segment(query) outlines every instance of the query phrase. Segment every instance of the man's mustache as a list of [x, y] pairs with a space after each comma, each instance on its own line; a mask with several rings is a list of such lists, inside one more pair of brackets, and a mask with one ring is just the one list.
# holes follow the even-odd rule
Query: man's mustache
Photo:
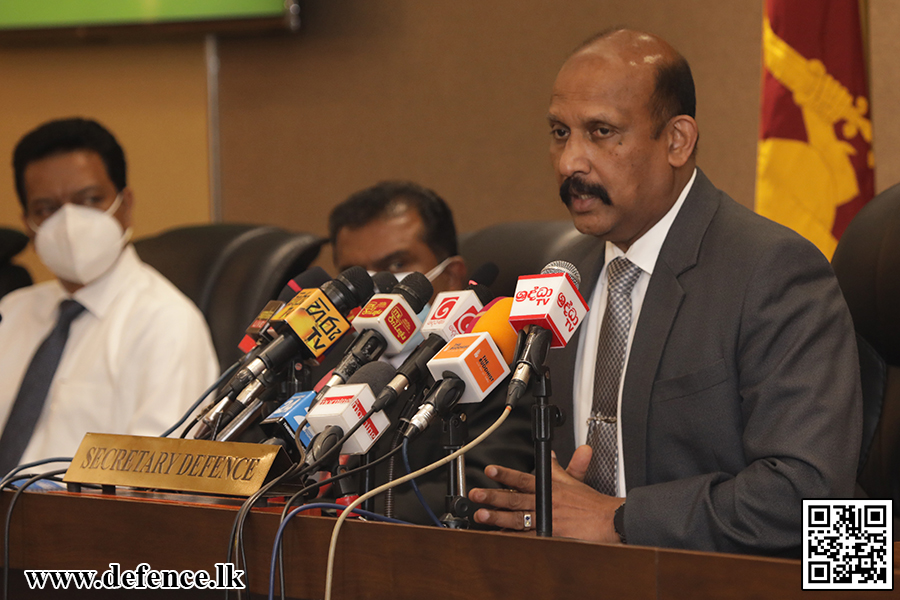
[[569, 176], [560, 187], [559, 195], [562, 201], [567, 207], [570, 206], [573, 196], [580, 195], [589, 195], [599, 198], [605, 205], [612, 205], [611, 200], [607, 191], [602, 185], [590, 183], [580, 178], [573, 176]]

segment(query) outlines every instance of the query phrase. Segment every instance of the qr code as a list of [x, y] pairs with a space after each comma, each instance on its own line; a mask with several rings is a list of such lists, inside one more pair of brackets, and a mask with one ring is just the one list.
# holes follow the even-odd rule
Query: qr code
[[803, 527], [804, 533], [802, 563], [803, 574], [802, 589], [854, 590], [859, 589], [893, 589], [892, 500], [838, 500], [804, 499], [803, 504]]

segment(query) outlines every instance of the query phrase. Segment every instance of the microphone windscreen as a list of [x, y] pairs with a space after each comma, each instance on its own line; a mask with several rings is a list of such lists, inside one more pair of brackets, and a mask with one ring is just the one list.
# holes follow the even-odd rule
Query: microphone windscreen
[[397, 285], [398, 281], [394, 274], [388, 271], [381, 271], [374, 274], [372, 277], [373, 282], [375, 286], [376, 293], [381, 294], [391, 293], [394, 287]]
[[394, 376], [396, 372], [395, 368], [385, 362], [373, 361], [361, 367], [347, 380], [346, 384], [368, 384], [376, 397], [381, 391]]
[[509, 322], [509, 316], [513, 301], [509, 296], [497, 299], [486, 307], [472, 328], [472, 333], [488, 332], [509, 365], [515, 360], [515, 350], [518, 336], [515, 330]]
[[374, 284], [371, 277], [363, 267], [359, 266], [353, 266], [343, 271], [336, 279], [345, 285], [354, 297], [354, 306], [362, 306], [371, 298], [374, 293]]
[[499, 267], [493, 262], [486, 262], [477, 268], [470, 277], [470, 280], [485, 286], [491, 286], [496, 279], [499, 273]]
[[572, 280], [576, 289], [580, 287], [581, 280], [579, 270], [571, 263], [566, 261], [558, 260], [547, 264], [540, 273], [546, 275], [546, 274], [567, 273]]
[[483, 284], [470, 282], [470, 284], [466, 286], [466, 289], [472, 290], [476, 295], [479, 301], [483, 307], [489, 304], [494, 299], [494, 295], [491, 291], [490, 288]]
[[426, 276], [418, 272], [413, 272], [408, 275], [394, 287], [392, 293], [399, 294], [407, 301], [415, 313], [421, 312], [425, 305], [431, 298], [433, 291], [433, 286]]
[[315, 288], [319, 287], [331, 279], [327, 272], [322, 268], [317, 266], [308, 269], [295, 277], [286, 284], [278, 296], [278, 300], [285, 303], [292, 299], [301, 289]]

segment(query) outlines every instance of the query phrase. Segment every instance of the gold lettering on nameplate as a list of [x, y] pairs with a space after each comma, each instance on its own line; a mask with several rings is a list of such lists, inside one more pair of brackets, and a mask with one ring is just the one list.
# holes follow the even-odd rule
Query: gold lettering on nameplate
[[67, 483], [111, 485], [243, 496], [250, 496], [267, 481], [284, 470], [288, 459], [278, 446], [231, 442], [88, 433], [83, 439], [64, 478]]

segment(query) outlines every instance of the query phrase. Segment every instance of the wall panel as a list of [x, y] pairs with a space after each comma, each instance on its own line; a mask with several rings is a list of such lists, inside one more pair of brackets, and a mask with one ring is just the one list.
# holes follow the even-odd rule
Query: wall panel
[[227, 220], [286, 223], [296, 228], [324, 234], [329, 207], [354, 191], [385, 178], [411, 178], [434, 188], [453, 205], [461, 231], [509, 219], [563, 219], [568, 215], [558, 199], [548, 159], [547, 104], [554, 76], [568, 52], [590, 33], [621, 23], [660, 33], [684, 53], [693, 66], [699, 94], [699, 119], [702, 133], [700, 163], [713, 180], [745, 204], [752, 204], [757, 127], [761, 4], [744, 0], [708, 0], [605, 2], [578, 0], [561, 3], [512, 1], [318, 0], [304, 3], [303, 28], [298, 37], [220, 40], [221, 121], [224, 212]]

